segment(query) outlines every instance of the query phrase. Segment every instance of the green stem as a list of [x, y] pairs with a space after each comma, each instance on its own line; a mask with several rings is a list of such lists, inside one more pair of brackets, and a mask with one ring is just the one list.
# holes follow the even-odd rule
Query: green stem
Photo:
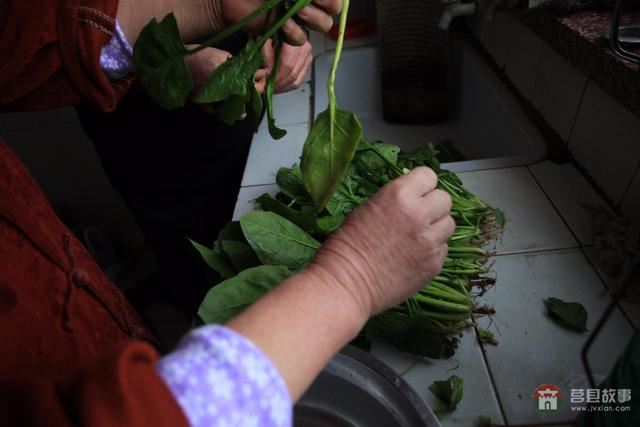
[[216, 44], [238, 31], [255, 19], [273, 8], [284, 0], [268, 0], [268, 1], [244, 18], [230, 26], [220, 33], [207, 40], [195, 48], [186, 51], [188, 55], [194, 54], [206, 48]]
[[486, 257], [490, 254], [480, 248], [464, 246], [463, 247], [457, 246], [449, 246], [448, 251], [449, 254], [473, 254], [478, 255], [482, 257]]
[[435, 284], [432, 284], [428, 287], [420, 291], [419, 294], [428, 297], [432, 297], [439, 298], [444, 301], [464, 305], [469, 305], [469, 300], [465, 296], [459, 293], [456, 295], [443, 289], [436, 287]]
[[416, 367], [418, 363], [418, 359], [416, 358], [411, 364], [410, 366], [405, 369], [401, 374], [400, 372], [400, 377], [404, 377], [406, 375]]
[[469, 317], [469, 313], [447, 313], [433, 312], [424, 310], [420, 313], [428, 317], [435, 319], [446, 321], [464, 321]]
[[422, 305], [426, 305], [432, 308], [448, 313], [469, 313], [471, 308], [467, 305], [440, 300], [419, 294], [417, 294], [413, 297]]
[[350, 0], [344, 0], [341, 13], [340, 14], [339, 33], [337, 41], [336, 48], [330, 72], [328, 83], [330, 126], [330, 141], [334, 141], [337, 103], [334, 86], [336, 74], [342, 50], [349, 6]]
[[262, 36], [257, 43], [256, 49], [260, 49], [264, 44], [270, 38], [290, 19], [311, 2], [311, 0], [298, 0], [291, 9], [290, 9]]

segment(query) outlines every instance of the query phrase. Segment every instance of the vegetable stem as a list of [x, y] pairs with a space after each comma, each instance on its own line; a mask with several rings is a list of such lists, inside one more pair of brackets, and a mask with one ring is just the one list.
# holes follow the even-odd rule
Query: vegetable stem
[[348, 12], [350, 0], [344, 0], [340, 16], [339, 29], [339, 33], [337, 41], [336, 48], [331, 68], [328, 83], [330, 126], [330, 140], [333, 141], [334, 139], [337, 103], [334, 86], [337, 70], [343, 47], [344, 36], [345, 32]]
[[188, 55], [194, 54], [206, 48], [216, 44], [225, 39], [261, 15], [272, 9], [283, 0], [269, 0], [244, 18], [204, 42], [197, 47], [186, 51]]
[[312, 0], [298, 0], [275, 24], [258, 40], [256, 49], [259, 50], [266, 42], [270, 38], [290, 19], [296, 14], [304, 7], [308, 5]]

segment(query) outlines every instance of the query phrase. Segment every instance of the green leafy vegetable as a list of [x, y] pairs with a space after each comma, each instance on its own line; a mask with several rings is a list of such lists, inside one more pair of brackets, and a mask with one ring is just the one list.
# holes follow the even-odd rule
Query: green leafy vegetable
[[479, 342], [494, 345], [498, 345], [498, 342], [494, 334], [490, 331], [485, 329], [479, 328], [477, 328]]
[[[457, 226], [449, 244], [449, 253], [445, 261], [443, 272], [405, 302], [369, 320], [365, 328], [365, 341], [373, 340], [390, 344], [402, 351], [424, 357], [437, 358], [450, 357], [455, 351], [458, 339], [468, 325], [474, 302], [471, 295], [471, 286], [485, 287], [494, 283], [495, 279], [479, 276], [487, 271], [486, 262], [492, 254], [481, 248], [489, 238], [495, 237], [502, 228], [497, 223], [495, 210], [466, 189], [455, 174], [439, 169], [440, 188], [452, 195], [453, 213]], [[437, 150], [433, 147], [418, 151], [423, 154], [412, 157], [398, 151], [397, 147], [378, 142], [371, 143], [361, 138], [358, 148], [339, 185], [323, 211], [316, 212], [315, 205], [304, 186], [300, 169], [296, 166], [278, 170], [277, 181], [281, 192], [274, 197], [263, 195], [257, 200], [263, 209], [291, 227], [297, 226], [295, 234], [300, 233], [310, 245], [300, 245], [300, 238], [282, 238], [290, 232], [272, 233], [280, 224], [262, 225], [261, 233], [254, 233], [252, 247], [262, 263], [281, 264], [297, 269], [309, 262], [319, 244], [339, 227], [352, 210], [364, 202], [384, 185], [402, 173], [399, 164], [404, 161], [406, 167], [430, 166], [436, 161]], [[225, 239], [237, 241], [250, 236], [243, 224], [239, 227], [235, 222], [221, 232], [217, 244], [224, 244]], [[268, 249], [261, 255], [257, 245]]]
[[190, 240], [191, 243], [200, 254], [207, 265], [216, 272], [223, 278], [228, 278], [234, 276], [237, 272], [233, 265], [221, 251], [217, 244], [214, 244], [213, 248], [210, 249], [194, 241]]
[[242, 271], [246, 269], [260, 265], [261, 263], [253, 250], [247, 243], [230, 240], [222, 240], [220, 243], [222, 251], [231, 261], [231, 262], [237, 271]]
[[174, 109], [184, 105], [193, 88], [194, 84], [189, 70], [183, 58], [189, 53], [182, 43], [176, 19], [173, 14], [169, 14], [162, 21], [157, 22], [155, 18], [142, 30], [138, 38], [133, 54], [133, 60], [142, 82], [151, 98], [159, 105], [167, 109]]
[[211, 74], [207, 82], [194, 98], [195, 103], [210, 104], [226, 100], [234, 96], [241, 98], [246, 102], [250, 96], [249, 90], [253, 85], [253, 77], [264, 61], [254, 40], [250, 39], [239, 54], [231, 58], [216, 68]]
[[[283, 138], [287, 133], [285, 130], [281, 129], [276, 126], [273, 108], [273, 97], [275, 89], [277, 73], [272, 71], [268, 78], [264, 96], [265, 100], [267, 116], [268, 127], [271, 137], [277, 140]], [[280, 66], [283, 43], [280, 37], [276, 37], [275, 43], [277, 43], [276, 48], [274, 64], [274, 70], [278, 70]]]
[[429, 390], [441, 401], [446, 405], [444, 409], [433, 411], [440, 416], [451, 412], [456, 409], [463, 396], [463, 379], [455, 375], [454, 375], [443, 381], [436, 381], [429, 386]]
[[205, 323], [211, 323], [224, 324], [269, 291], [285, 280], [293, 274], [287, 267], [283, 266], [262, 265], [248, 269], [212, 288], [207, 294], [197, 313], [198, 317]]
[[349, 0], [344, 0], [340, 19], [340, 30], [328, 83], [329, 101], [328, 109], [318, 116], [305, 142], [301, 159], [301, 169], [305, 187], [314, 200], [318, 212], [322, 211], [339, 185], [350, 163], [362, 135], [362, 126], [354, 113], [338, 109], [334, 86], [336, 73], [343, 46], [343, 41], [349, 5]]
[[299, 270], [308, 264], [321, 244], [311, 237], [302, 229], [288, 220], [272, 212], [252, 212], [243, 216], [240, 221], [243, 232], [249, 243], [256, 253], [259, 259], [265, 264], [286, 266], [293, 270]]
[[315, 213], [308, 213], [299, 211], [292, 208], [275, 199], [268, 194], [264, 193], [257, 200], [263, 210], [273, 212], [282, 217], [287, 219], [303, 229], [308, 233], [314, 233], [318, 228], [316, 224], [317, 219]]
[[[134, 47], [133, 60], [144, 86], [152, 99], [163, 108], [172, 109], [183, 106], [195, 87], [184, 58], [216, 44], [239, 30], [259, 16], [269, 11], [282, 2], [282, 0], [268, 0], [249, 15], [193, 49], [186, 49], [182, 41], [176, 19], [171, 12], [159, 23], [154, 19], [143, 29]], [[286, 1], [284, 14], [255, 42], [252, 38], [240, 53], [214, 70], [205, 85], [193, 98], [195, 102], [213, 106], [219, 118], [229, 125], [240, 119], [246, 111], [248, 118], [257, 126], [263, 107], [263, 100], [255, 91], [253, 77], [263, 61], [260, 50], [266, 41], [277, 34], [284, 24], [304, 7], [309, 4], [311, 0]], [[271, 105], [271, 99], [268, 95], [267, 104]], [[274, 80], [277, 69], [272, 73]]]
[[558, 298], [550, 297], [545, 302], [547, 310], [551, 318], [559, 325], [565, 328], [578, 332], [583, 332], [587, 330], [586, 326], [588, 315], [585, 309], [580, 303], [574, 302], [566, 302]]

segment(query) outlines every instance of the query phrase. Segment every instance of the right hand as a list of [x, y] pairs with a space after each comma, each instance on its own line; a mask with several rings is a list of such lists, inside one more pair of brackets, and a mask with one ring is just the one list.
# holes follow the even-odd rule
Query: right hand
[[[310, 5], [306, 6], [296, 15], [303, 21], [305, 25], [314, 30], [325, 32], [329, 31], [333, 24], [333, 20], [332, 16], [338, 14], [342, 7], [342, 0], [313, 0]], [[222, 15], [221, 19], [227, 26], [244, 18], [263, 4], [265, 0], [217, 0], [217, 6], [221, 9], [217, 12]], [[298, 46], [302, 45], [308, 40], [305, 32], [292, 18], [284, 24], [282, 29], [289, 43]], [[246, 29], [255, 34], [263, 32], [266, 26], [265, 19], [261, 16], [251, 23]], [[215, 9], [212, 14], [216, 15]], [[271, 14], [273, 18], [275, 14]]]
[[436, 189], [437, 176], [430, 168], [420, 167], [386, 185], [375, 195], [351, 213], [341, 228], [329, 238], [319, 251], [309, 268], [319, 269], [321, 274], [332, 278], [331, 282], [343, 288], [361, 309], [366, 318], [399, 304], [423, 287], [440, 272], [448, 251], [447, 242], [455, 229], [455, 223], [450, 214], [452, 204], [450, 196], [446, 192]]

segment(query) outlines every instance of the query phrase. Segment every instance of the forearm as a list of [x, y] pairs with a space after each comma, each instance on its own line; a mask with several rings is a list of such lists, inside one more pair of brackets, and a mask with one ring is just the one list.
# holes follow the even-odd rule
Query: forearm
[[368, 317], [357, 303], [346, 293], [344, 289], [322, 270], [312, 267], [287, 280], [227, 324], [227, 326], [250, 340], [260, 348], [272, 361], [283, 376], [293, 400], [298, 400], [333, 355], [358, 334]]
[[129, 42], [134, 45], [142, 29], [152, 18], [161, 19], [171, 12], [175, 14], [183, 39], [186, 43], [195, 42], [222, 30], [224, 26], [221, 10], [221, 1], [215, 0], [120, 0], [116, 17], [122, 27]]

